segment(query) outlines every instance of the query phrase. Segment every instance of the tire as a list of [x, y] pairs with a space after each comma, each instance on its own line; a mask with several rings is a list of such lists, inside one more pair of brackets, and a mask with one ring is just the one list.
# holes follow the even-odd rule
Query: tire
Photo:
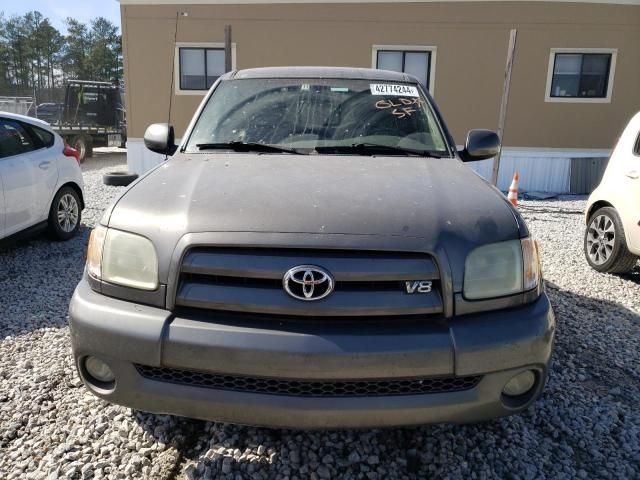
[[110, 186], [127, 186], [131, 183], [138, 178], [138, 174], [120, 171], [114, 171], [103, 175], [103, 184]]
[[592, 268], [599, 272], [621, 274], [630, 272], [637, 262], [638, 257], [632, 254], [628, 249], [623, 225], [617, 212], [613, 207], [604, 207], [599, 209], [590, 216], [584, 236], [584, 251], [587, 261]]
[[81, 204], [80, 199], [76, 191], [70, 187], [62, 187], [56, 194], [52, 203], [48, 220], [48, 231], [51, 237], [57, 240], [62, 241], [69, 240], [77, 234], [81, 223]]
[[87, 157], [92, 157], [93, 153], [92, 143], [89, 138], [83, 135], [78, 135], [74, 137], [73, 136], [70, 146], [77, 150], [79, 153], [79, 159], [80, 163], [83, 163]]

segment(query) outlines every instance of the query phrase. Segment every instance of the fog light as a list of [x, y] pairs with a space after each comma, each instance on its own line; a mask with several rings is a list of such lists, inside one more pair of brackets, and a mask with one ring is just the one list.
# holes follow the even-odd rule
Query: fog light
[[85, 368], [88, 374], [100, 382], [109, 383], [114, 381], [115, 377], [112, 371], [106, 363], [98, 358], [90, 356], [85, 359]]
[[530, 370], [527, 370], [516, 375], [509, 380], [505, 385], [502, 392], [506, 395], [511, 396], [519, 396], [525, 394], [534, 386], [536, 377], [534, 372]]

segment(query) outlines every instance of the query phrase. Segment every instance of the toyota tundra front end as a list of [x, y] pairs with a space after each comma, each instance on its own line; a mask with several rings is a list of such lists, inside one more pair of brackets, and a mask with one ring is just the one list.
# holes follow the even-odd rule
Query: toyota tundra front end
[[107, 210], [91, 236], [86, 270], [69, 306], [73, 349], [80, 376], [90, 391], [105, 400], [146, 411], [243, 424], [299, 428], [337, 428], [479, 421], [521, 412], [539, 397], [546, 382], [555, 329], [554, 316], [543, 287], [538, 248], [519, 214], [497, 191], [462, 163], [492, 157], [500, 146], [495, 134], [482, 130], [470, 131], [464, 151], [459, 152], [431, 98], [413, 77], [392, 72], [330, 68], [274, 68], [232, 72], [219, 79], [200, 106], [180, 146], [173, 145], [173, 128], [161, 124], [150, 127], [144, 141], [153, 151], [176, 154], [125, 191]]

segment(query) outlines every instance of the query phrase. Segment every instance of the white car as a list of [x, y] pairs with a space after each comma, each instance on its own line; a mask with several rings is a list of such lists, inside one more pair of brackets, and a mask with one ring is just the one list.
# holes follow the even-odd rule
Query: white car
[[597, 271], [611, 273], [627, 273], [633, 269], [640, 255], [640, 111], [630, 121], [619, 140], [612, 154], [600, 185], [596, 189], [589, 198], [586, 213], [587, 227], [584, 240], [584, 248], [587, 261]]
[[78, 152], [67, 146], [61, 137], [53, 131], [47, 123], [37, 119], [10, 113], [0, 112], [0, 240], [10, 237], [22, 232], [47, 228], [52, 237], [59, 240], [68, 240], [76, 234], [80, 226], [81, 212], [84, 207], [83, 178], [78, 159]]

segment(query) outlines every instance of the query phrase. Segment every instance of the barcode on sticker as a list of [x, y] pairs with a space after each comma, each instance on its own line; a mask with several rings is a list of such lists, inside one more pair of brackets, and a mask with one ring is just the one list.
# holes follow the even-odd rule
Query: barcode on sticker
[[414, 86], [397, 84], [370, 84], [371, 93], [374, 95], [387, 95], [400, 96], [419, 97], [418, 89]]

